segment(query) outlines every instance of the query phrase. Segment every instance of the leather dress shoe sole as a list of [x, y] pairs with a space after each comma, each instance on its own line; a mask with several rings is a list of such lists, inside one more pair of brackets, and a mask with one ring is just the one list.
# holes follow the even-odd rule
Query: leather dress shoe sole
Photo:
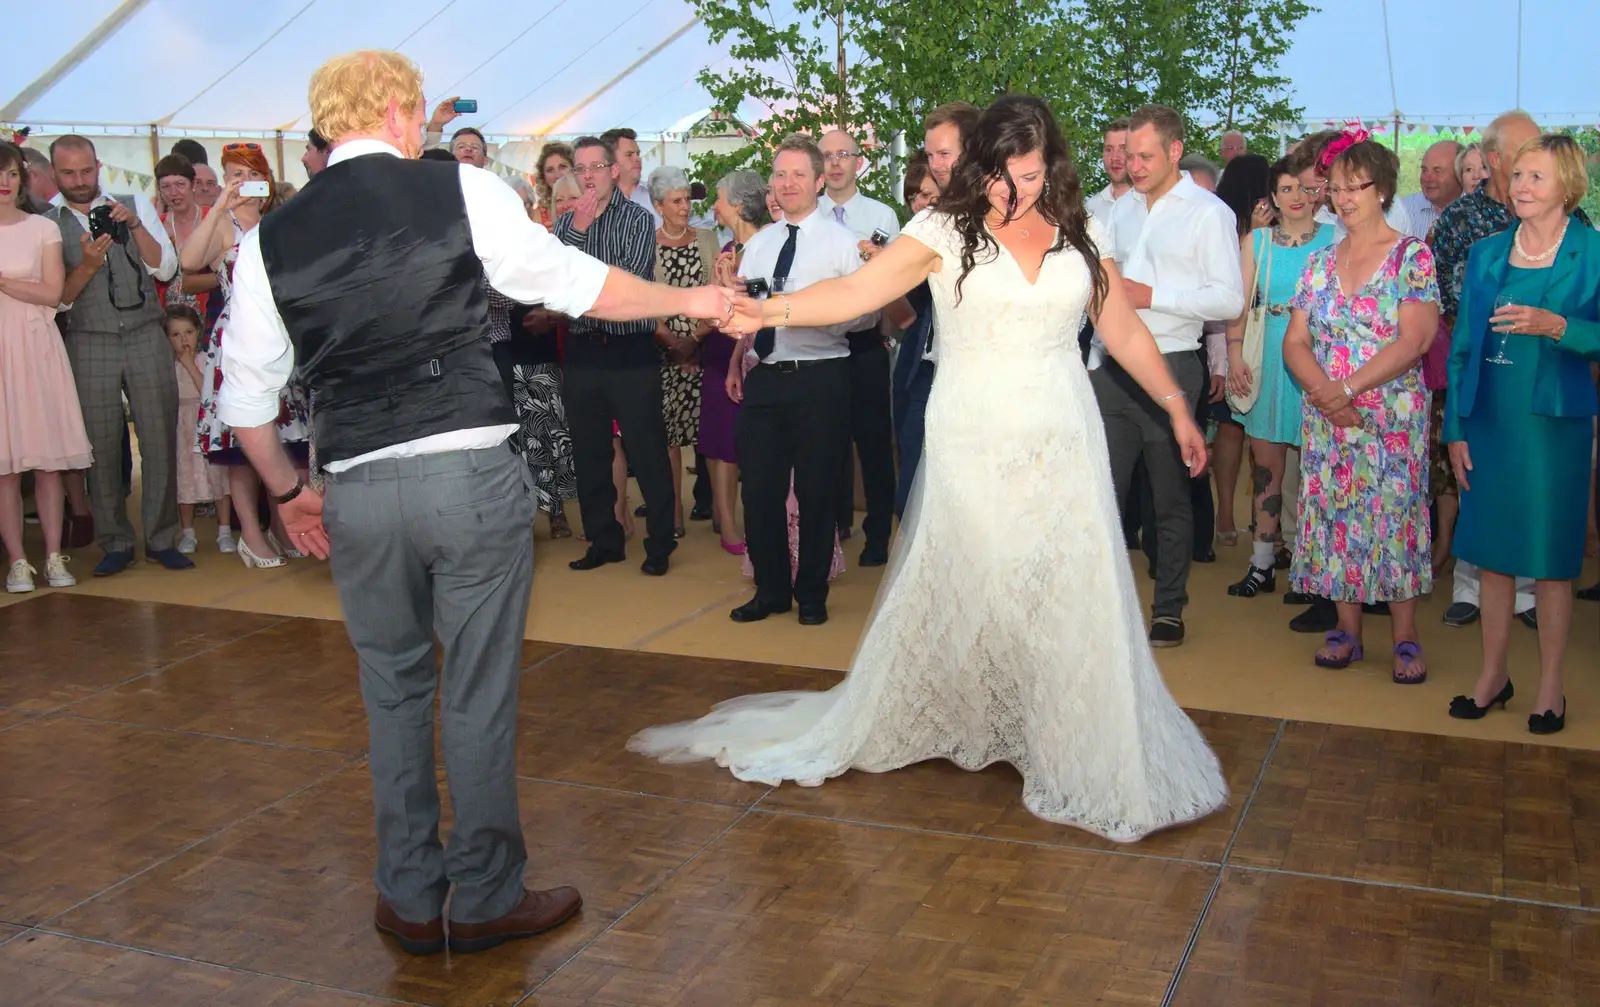
[[446, 945], [445, 931], [442, 916], [426, 923], [414, 923], [401, 919], [383, 898], [379, 895], [374, 917], [374, 925], [377, 930], [394, 938], [403, 951], [415, 956], [423, 956], [439, 953]]
[[525, 890], [523, 901], [510, 913], [496, 920], [480, 924], [451, 923], [448, 944], [452, 952], [464, 954], [482, 952], [512, 940], [529, 938], [553, 930], [573, 918], [582, 907], [582, 897], [575, 888], [560, 887], [546, 891]]

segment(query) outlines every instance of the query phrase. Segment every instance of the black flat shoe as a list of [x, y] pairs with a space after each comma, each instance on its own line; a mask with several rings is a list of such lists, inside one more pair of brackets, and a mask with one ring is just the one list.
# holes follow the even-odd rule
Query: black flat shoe
[[800, 604], [799, 609], [798, 620], [801, 626], [816, 626], [824, 624], [828, 621], [828, 613], [825, 604]]
[[607, 564], [625, 561], [625, 553], [608, 553], [591, 547], [582, 557], [569, 563], [569, 568], [576, 571], [585, 571], [597, 569]]
[[[1497, 704], [1504, 710], [1508, 701], [1514, 696], [1514, 688], [1508, 677], [1506, 684], [1495, 697], [1491, 698], [1487, 706], [1479, 707], [1470, 695], [1458, 695], [1450, 701], [1449, 714], [1453, 719], [1472, 720], [1482, 719]], [[1532, 730], [1531, 721], [1530, 717], [1530, 730]]]
[[1252, 598], [1262, 593], [1274, 593], [1276, 589], [1276, 576], [1274, 570], [1262, 570], [1252, 565], [1242, 580], [1229, 586], [1227, 590], [1228, 595], [1232, 597]]
[[689, 517], [691, 521], [700, 522], [708, 521], [713, 519], [713, 510], [709, 507], [694, 506], [691, 510]]
[[1304, 592], [1290, 590], [1285, 593], [1282, 600], [1284, 605], [1299, 607], [1313, 604], [1315, 600], [1314, 596]]
[[1338, 621], [1337, 608], [1330, 600], [1315, 596], [1307, 609], [1289, 622], [1289, 629], [1294, 632], [1312, 634], [1326, 633], [1336, 628]]
[[861, 553], [858, 565], [864, 568], [885, 566], [888, 561], [888, 548], [869, 545]]
[[663, 576], [669, 571], [669, 559], [665, 556], [647, 557], [641, 565], [641, 572], [650, 576]]
[[1558, 733], [1564, 729], [1566, 704], [1563, 696], [1561, 713], [1557, 714], [1553, 711], [1547, 711], [1530, 715], [1528, 726], [1529, 732], [1536, 735], [1548, 735]]
[[730, 612], [730, 618], [737, 623], [751, 623], [761, 621], [772, 615], [784, 614], [791, 610], [791, 603], [778, 604], [765, 602], [757, 597]]

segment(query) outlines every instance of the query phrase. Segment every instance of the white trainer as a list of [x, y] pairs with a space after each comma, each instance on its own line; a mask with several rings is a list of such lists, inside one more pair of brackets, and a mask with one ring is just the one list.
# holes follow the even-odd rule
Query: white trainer
[[25, 559], [15, 561], [10, 567], [6, 581], [6, 589], [8, 593], [16, 594], [29, 593], [35, 590], [33, 575], [38, 572]]
[[195, 532], [193, 528], [182, 529], [177, 546], [178, 551], [183, 554], [187, 555], [195, 553], [197, 542]]
[[60, 553], [54, 553], [47, 557], [45, 577], [49, 586], [53, 588], [68, 588], [76, 586], [77, 582], [76, 578], [66, 570], [66, 565], [71, 559]]

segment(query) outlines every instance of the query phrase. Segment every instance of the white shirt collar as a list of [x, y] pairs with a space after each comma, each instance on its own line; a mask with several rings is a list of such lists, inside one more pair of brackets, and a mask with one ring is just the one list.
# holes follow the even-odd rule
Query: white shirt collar
[[[64, 193], [59, 192], [49, 201], [52, 206], [67, 207], [77, 213], [82, 213], [68, 205]], [[88, 206], [92, 209], [110, 202], [111, 198], [103, 189]]]
[[397, 157], [404, 157], [403, 153], [391, 144], [380, 140], [363, 138], [345, 142], [335, 147], [330, 154], [328, 160], [329, 166], [360, 156], [382, 153]]
[[[1182, 171], [1178, 182], [1163, 196], [1157, 202], [1172, 199], [1183, 201], [1194, 200], [1198, 194], [1211, 195], [1193, 181], [1189, 172]], [[1149, 206], [1147, 194], [1131, 188], [1126, 195], [1135, 197], [1142, 205]]]

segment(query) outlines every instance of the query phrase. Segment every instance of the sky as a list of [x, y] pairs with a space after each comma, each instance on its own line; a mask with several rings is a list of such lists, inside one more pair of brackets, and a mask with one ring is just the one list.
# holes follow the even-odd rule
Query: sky
[[[694, 11], [685, 0], [264, 0], [225, 7], [214, 0], [151, 0], [117, 35], [30, 107], [20, 121], [42, 124], [164, 122], [164, 127], [304, 131], [305, 84], [317, 64], [335, 53], [361, 47], [401, 47], [423, 67], [429, 99], [456, 94], [480, 101], [480, 114], [462, 119], [492, 134], [534, 135], [570, 113], [559, 133], [587, 132], [625, 123], [645, 133], [668, 129], [711, 103], [695, 79], [701, 67], [729, 65], [699, 25], [583, 108], [577, 108], [607, 81], [692, 20]], [[1313, 120], [1388, 116], [1397, 105], [1411, 120], [1482, 126], [1497, 112], [1518, 105], [1517, 0], [1396, 0], [1388, 5], [1394, 64], [1394, 93], [1385, 51], [1381, 0], [1321, 0], [1323, 10], [1300, 25], [1282, 69], [1292, 82], [1294, 98]], [[1519, 102], [1547, 124], [1600, 124], [1600, 64], [1592, 47], [1600, 32], [1600, 4], [1593, 0], [1526, 0]], [[5, 18], [12, 44], [0, 66], [0, 106], [43, 73], [116, 6], [115, 0], [73, 0], [67, 25], [53, 4], [25, 4]], [[758, 120], [764, 109], [749, 103], [743, 115]], [[148, 62], [130, 70], [130, 53]], [[780, 19], [789, 0], [775, 0]]]

